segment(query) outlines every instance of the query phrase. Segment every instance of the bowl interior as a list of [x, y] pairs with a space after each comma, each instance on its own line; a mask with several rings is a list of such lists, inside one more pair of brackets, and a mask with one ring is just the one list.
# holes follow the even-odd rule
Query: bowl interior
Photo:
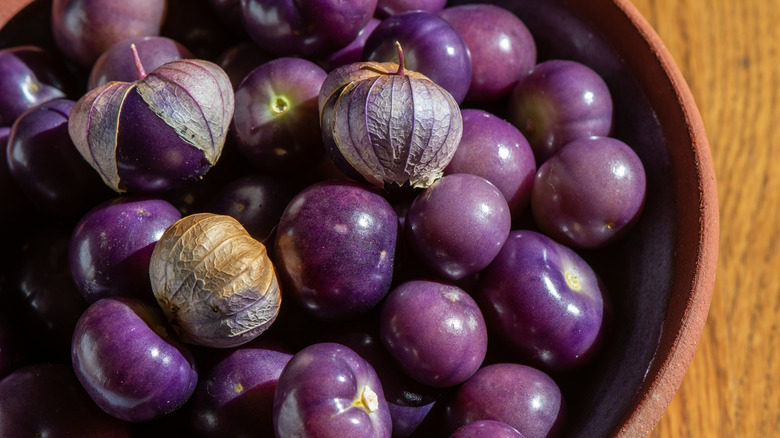
[[[515, 12], [536, 36], [540, 59], [564, 58], [584, 62], [603, 76], [610, 87], [615, 104], [615, 136], [633, 147], [646, 166], [648, 191], [642, 219], [625, 239], [606, 249], [582, 253], [600, 273], [609, 293], [611, 320], [603, 353], [589, 367], [561, 379], [568, 406], [567, 436], [603, 437], [624, 434], [646, 437], [659, 420], [680, 383], [698, 342], [710, 303], [717, 246], [717, 199], [709, 149], [696, 108], [684, 81], [653, 31], [627, 2], [620, 0], [493, 0], [497, 4]], [[18, 14], [0, 30], [0, 47], [29, 44], [53, 47], [48, 25], [51, 0], [37, 0]]]

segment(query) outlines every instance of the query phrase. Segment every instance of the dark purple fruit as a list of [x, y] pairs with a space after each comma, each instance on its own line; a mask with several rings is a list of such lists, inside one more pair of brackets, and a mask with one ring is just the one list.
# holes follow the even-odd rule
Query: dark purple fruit
[[490, 328], [509, 340], [512, 345], [518, 349], [519, 357], [545, 369], [555, 371], [565, 371], [579, 367], [590, 359], [600, 344], [605, 312], [605, 293], [602, 283], [588, 263], [574, 251], [537, 232], [523, 230], [512, 232], [495, 260], [480, 274], [481, 301], [483, 312]]
[[331, 438], [355, 437], [376, 438], [390, 438], [392, 426], [390, 416], [382, 387], [374, 370], [366, 361], [349, 348], [340, 344], [325, 342], [311, 345], [301, 350], [292, 357], [280, 375], [274, 399], [274, 426], [277, 437], [308, 437]]
[[129, 298], [106, 298], [93, 303], [80, 318], [74, 332], [72, 350], [72, 364], [78, 379], [94, 402], [112, 416], [127, 421], [147, 421], [163, 417], [181, 407], [194, 392], [198, 377], [194, 357], [175, 337], [159, 308], [148, 306], [137, 300]]
[[560, 435], [565, 421], [565, 404], [561, 391], [556, 383], [550, 376], [539, 370], [525, 365], [514, 363], [496, 363], [482, 368], [466, 382], [458, 388], [450, 400], [447, 412], [447, 430], [452, 431], [472, 422], [483, 420], [492, 420], [505, 423], [517, 430], [525, 438], [552, 438]]
[[456, 286], [432, 281], [418, 280], [403, 283], [391, 291], [382, 305], [380, 320], [380, 334], [383, 344], [405, 372], [419, 382], [434, 387], [451, 387], [463, 382], [473, 375], [482, 364], [487, 350], [487, 331], [481, 311], [472, 297]]
[[374, 307], [389, 291], [392, 278], [398, 227], [397, 216], [389, 202], [378, 193], [363, 185], [346, 181], [320, 182], [303, 190], [288, 205], [279, 224], [275, 246], [277, 267], [287, 286], [286, 293], [300, 303], [310, 314], [325, 320], [335, 320], [359, 315]]
[[80, 219], [72, 233], [69, 250], [70, 258], [70, 270], [76, 286], [87, 301], [91, 303], [108, 296], [123, 296], [136, 297], [146, 300], [153, 300], [149, 276], [149, 264], [154, 247], [167, 227], [181, 218], [179, 211], [168, 202], [154, 197], [134, 196], [129, 195], [111, 199], [95, 207]]

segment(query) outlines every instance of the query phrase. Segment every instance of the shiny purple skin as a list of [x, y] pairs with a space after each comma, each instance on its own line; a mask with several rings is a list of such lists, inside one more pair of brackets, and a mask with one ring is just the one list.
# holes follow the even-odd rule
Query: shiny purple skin
[[[128, 193], [145, 194], [157, 193], [176, 188], [180, 188], [200, 180], [212, 167], [202, 151], [182, 139], [176, 131], [150, 109], [137, 92], [133, 90], [127, 95], [120, 113], [116, 155], [119, 179], [124, 185]], [[159, 144], [165, 144], [166, 148], [160, 148]]]
[[334, 52], [328, 54], [318, 61], [318, 64], [322, 66], [325, 70], [329, 72], [340, 66], [362, 61], [362, 57], [365, 43], [369, 36], [382, 21], [377, 18], [372, 18], [360, 31], [355, 39], [346, 46]]
[[202, 375], [189, 406], [192, 432], [197, 437], [226, 437], [273, 436], [273, 402], [276, 385], [283, 368], [292, 357], [292, 353], [258, 342], [254, 342], [231, 350], [212, 367]]
[[108, 415], [96, 406], [81, 386], [69, 364], [32, 364], [15, 371], [0, 382], [0, 437], [32, 437], [77, 436], [87, 438], [130, 438], [131, 433], [129, 424]]
[[509, 97], [508, 110], [508, 120], [517, 126], [530, 143], [538, 164], [550, 157], [564, 145], [576, 139], [594, 136], [608, 136], [613, 130], [613, 101], [607, 84], [599, 74], [584, 64], [575, 61], [554, 59], [538, 63], [515, 87]]
[[532, 194], [532, 211], [541, 231], [566, 245], [581, 248], [596, 248], [608, 245], [624, 235], [636, 223], [642, 212], [646, 195], [646, 177], [643, 164], [632, 148], [620, 140], [608, 137], [591, 137], [572, 141], [541, 165], [535, 179]]
[[377, 15], [381, 17], [386, 17], [406, 12], [418, 10], [435, 13], [443, 9], [446, 4], [446, 0], [378, 0], [377, 5]]
[[523, 230], [512, 232], [495, 260], [480, 274], [480, 304], [489, 328], [508, 340], [523, 360], [551, 372], [565, 372], [580, 367], [590, 359], [600, 344], [605, 312], [605, 292], [600, 280], [589, 264], [573, 250], [538, 232]]
[[358, 437], [367, 438], [387, 438], [391, 436], [392, 424], [382, 387], [376, 373], [369, 363], [348, 347], [337, 343], [324, 342], [310, 345], [301, 350], [291, 358], [278, 380], [274, 400], [274, 424], [276, 436], [281, 438], [292, 437], [305, 438], [309, 437], [328, 438]]
[[235, 90], [244, 78], [253, 70], [259, 66], [274, 59], [273, 57], [261, 49], [252, 41], [243, 41], [232, 46], [222, 53], [215, 62], [225, 71], [229, 78], [234, 90]]
[[311, 61], [294, 57], [282, 57], [261, 65], [248, 74], [235, 90], [235, 109], [232, 125], [232, 133], [240, 153], [257, 169], [265, 172], [284, 173], [296, 172], [312, 167], [325, 154], [319, 123], [318, 100], [320, 89], [327, 75], [324, 69]]
[[120, 296], [136, 297], [146, 300], [154, 300], [149, 279], [149, 263], [154, 247], [166, 228], [182, 217], [179, 210], [166, 201], [157, 198], [135, 195], [126, 195], [113, 198], [95, 207], [82, 217], [73, 230], [69, 247], [70, 270], [75, 284], [86, 300], [91, 303], [105, 297]]
[[565, 422], [565, 401], [557, 384], [549, 375], [533, 367], [515, 363], [497, 363], [483, 367], [470, 379], [458, 388], [450, 401], [446, 416], [447, 429], [453, 432], [467, 423], [482, 420], [493, 420], [505, 423], [517, 430], [525, 438], [550, 438], [559, 436]]
[[492, 183], [479, 176], [462, 173], [444, 176], [418, 195], [409, 208], [405, 222], [405, 240], [411, 251], [429, 267], [439, 277], [449, 280], [460, 280], [478, 272], [487, 266], [499, 252], [510, 231], [511, 225], [511, 214], [505, 197]]
[[112, 416], [127, 421], [146, 421], [159, 418], [181, 407], [190, 397], [195, 389], [198, 377], [194, 357], [174, 336], [159, 308], [146, 305], [132, 298], [113, 297], [99, 300], [88, 307], [79, 320], [74, 332], [72, 347], [72, 363], [77, 377], [95, 403]]
[[87, 89], [92, 89], [110, 81], [133, 82], [139, 80], [138, 71], [131, 48], [133, 43], [136, 47], [139, 58], [146, 72], [150, 72], [168, 62], [193, 57], [192, 53], [184, 46], [178, 42], [164, 36], [144, 36], [126, 39], [116, 43], [103, 52], [92, 66], [88, 79]]
[[389, 17], [383, 20], [369, 36], [364, 46], [363, 57], [364, 61], [385, 62], [398, 62], [398, 50], [395, 43], [399, 42], [402, 47], [406, 69], [421, 73], [449, 92], [458, 104], [463, 101], [468, 91], [472, 73], [472, 66], [470, 54], [465, 42], [461, 36], [448, 22], [431, 12], [419, 11], [411, 11]]
[[463, 109], [461, 113], [463, 122], [463, 134], [459, 145], [451, 161], [445, 169], [443, 174], [467, 173], [483, 177], [495, 185], [503, 194], [506, 199], [513, 218], [519, 215], [528, 208], [534, 177], [537, 169], [533, 153], [528, 142], [519, 130], [509, 122], [486, 111], [478, 109]]
[[51, 28], [55, 43], [59, 49], [67, 58], [80, 67], [88, 69], [102, 53], [114, 44], [127, 38], [159, 35], [165, 16], [167, 5], [166, 0], [54, 0], [52, 4], [51, 17]]
[[378, 0], [241, 0], [243, 22], [249, 36], [263, 49], [278, 56], [295, 56], [308, 57], [326, 54], [341, 49], [353, 41], [374, 15]]
[[74, 102], [68, 99], [61, 98], [45, 102], [28, 110], [17, 119], [12, 127], [6, 156], [9, 172], [29, 201], [43, 212], [60, 216], [70, 216], [79, 215], [109, 195], [103, 183], [79, 153], [72, 141], [68, 132], [68, 121]]
[[78, 320], [88, 305], [72, 280], [68, 254], [70, 238], [70, 229], [63, 227], [52, 227], [38, 232], [26, 242], [22, 249], [15, 267], [13, 287], [21, 301], [30, 343], [37, 346], [36, 350], [45, 350], [43, 357], [59, 360], [69, 358], [72, 334]]
[[471, 101], [494, 101], [507, 97], [518, 81], [528, 73], [537, 62], [537, 50], [533, 36], [527, 27], [515, 14], [500, 6], [489, 4], [468, 4], [448, 7], [437, 14], [455, 28], [463, 38], [471, 54], [472, 68], [471, 81], [466, 100]]
[[275, 232], [284, 211], [286, 207], [298, 191], [298, 186], [289, 179], [267, 174], [251, 174], [235, 180], [226, 185], [213, 195], [203, 210], [211, 213], [228, 215], [238, 220], [251, 236], [268, 247], [273, 245], [275, 238]]
[[425, 280], [417, 280], [404, 283], [391, 290], [382, 306], [380, 321], [380, 334], [383, 344], [408, 375], [424, 384], [440, 388], [452, 387], [466, 381], [480, 368], [486, 355], [488, 339], [486, 325], [480, 309], [472, 297], [462, 289], [449, 284]]
[[494, 420], [477, 420], [464, 425], [457, 429], [449, 438], [483, 438], [487, 437], [496, 438], [524, 438], [522, 434], [512, 427], [505, 423]]
[[340, 326], [331, 326], [328, 334], [324, 337], [325, 341], [339, 343], [352, 349], [368, 362], [376, 372], [384, 391], [392, 421], [392, 437], [403, 438], [413, 436], [421, 436], [432, 427], [439, 427], [434, 408], [442, 405], [443, 396], [441, 390], [420, 383], [410, 377], [398, 364], [384, 346], [380, 338], [377, 314], [372, 313], [357, 321], [352, 320]]
[[348, 181], [325, 181], [308, 187], [293, 198], [282, 216], [277, 232], [275, 264], [284, 282], [288, 296], [294, 298], [312, 315], [323, 320], [339, 320], [359, 315], [374, 307], [388, 292], [391, 284], [398, 231], [398, 222], [396, 214], [389, 202], [379, 194], [366, 186]]
[[44, 102], [59, 98], [66, 98], [64, 79], [57, 68], [57, 62], [53, 56], [43, 48], [32, 46], [17, 46], [0, 50], [0, 93], [3, 97], [0, 101], [0, 127], [11, 126], [16, 119], [25, 111]]

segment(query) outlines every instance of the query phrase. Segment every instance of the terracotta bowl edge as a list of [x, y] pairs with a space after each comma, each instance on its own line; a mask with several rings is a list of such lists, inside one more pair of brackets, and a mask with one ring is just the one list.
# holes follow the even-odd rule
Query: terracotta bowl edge
[[[696, 165], [696, 195], [698, 203], [698, 231], [695, 241], [695, 247], [686, 249], [696, 252], [689, 292], [683, 303], [670, 303], [670, 307], [676, 304], [682, 307], [682, 317], [673, 333], [668, 333], [662, 337], [656, 359], [645, 380], [645, 387], [636, 403], [635, 409], [630, 410], [615, 436], [624, 437], [635, 437], [649, 436], [664, 414], [680, 386], [694, 355], [698, 343], [702, 336], [713, 294], [717, 265], [719, 238], [719, 208], [714, 165], [702, 118], [685, 78], [658, 34], [629, 0], [614, 0], [615, 4], [625, 16], [639, 31], [661, 66], [677, 99], [688, 130], [688, 137]], [[685, 280], [686, 273], [676, 275], [676, 280]], [[664, 323], [675, 324], [674, 319]]]

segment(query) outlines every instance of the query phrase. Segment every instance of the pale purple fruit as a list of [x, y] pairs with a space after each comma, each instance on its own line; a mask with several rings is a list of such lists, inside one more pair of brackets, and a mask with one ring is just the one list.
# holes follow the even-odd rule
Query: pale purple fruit
[[453, 158], [445, 169], [443, 174], [467, 173], [483, 177], [495, 185], [504, 194], [513, 218], [525, 211], [529, 203], [534, 178], [537, 168], [533, 153], [528, 142], [520, 131], [509, 122], [489, 112], [478, 109], [463, 109], [461, 113], [463, 121], [463, 135]]
[[567, 371], [580, 367], [591, 358], [600, 345], [605, 311], [605, 292], [601, 282], [589, 264], [573, 250], [538, 232], [522, 230], [511, 232], [505, 244], [493, 262], [480, 275], [480, 304], [489, 328], [508, 340], [517, 350], [518, 356], [523, 360], [550, 371]]
[[437, 14], [452, 25], [463, 38], [470, 52], [472, 69], [470, 86], [465, 99], [472, 101], [488, 101], [502, 99], [509, 95], [516, 83], [532, 69], [537, 61], [537, 50], [533, 36], [527, 27], [515, 14], [500, 6], [491, 4], [465, 4], [445, 8]]
[[166, 0], [136, 0], [132, 1], [116, 0], [53, 0], [51, 12], [51, 29], [56, 45], [65, 56], [80, 67], [88, 69], [102, 53], [115, 43], [128, 38], [146, 36], [154, 36], [159, 34], [165, 18], [167, 4]]
[[188, 400], [195, 389], [198, 377], [194, 357], [174, 336], [159, 308], [146, 305], [136, 299], [115, 297], [102, 299], [92, 304], [81, 316], [74, 331], [72, 350], [72, 364], [78, 379], [96, 404], [112, 416], [127, 421], [146, 421], [159, 418], [179, 408]]
[[482, 313], [473, 298], [463, 290], [450, 284], [424, 280], [405, 282], [392, 290], [383, 303], [380, 318], [380, 334], [383, 344], [405, 372], [419, 382], [434, 387], [451, 387], [462, 383], [474, 374], [481, 366], [487, 351], [487, 331]]
[[67, 364], [41, 364], [28, 365], [15, 371], [0, 382], [0, 436], [9, 437], [77, 436], [87, 438], [131, 438], [130, 425], [111, 416], [101, 410], [89, 397], [74, 374], [73, 369]]
[[525, 438], [551, 438], [560, 435], [565, 423], [565, 401], [558, 385], [548, 374], [530, 366], [514, 363], [496, 363], [484, 367], [458, 388], [450, 400], [446, 418], [446, 429], [453, 432], [464, 425], [481, 420], [492, 420], [505, 423], [517, 430]]
[[325, 342], [311, 345], [301, 350], [292, 357], [278, 379], [274, 400], [274, 424], [276, 436], [281, 438], [294, 437], [341, 438], [346, 437], [387, 438], [391, 436], [392, 423], [383, 390], [376, 373], [369, 363], [352, 350], [341, 344]]
[[483, 438], [487, 437], [496, 438], [523, 438], [523, 435], [514, 428], [505, 423], [494, 420], [478, 420], [466, 424], [457, 429], [449, 438]]
[[136, 47], [139, 59], [145, 70], [149, 72], [168, 62], [193, 57], [192, 53], [182, 44], [167, 37], [159, 36], [144, 36], [126, 39], [115, 43], [100, 55], [91, 68], [87, 85], [88, 89], [92, 89], [111, 81], [133, 82], [139, 79], [138, 71], [131, 48], [131, 44]]
[[608, 137], [590, 137], [572, 141], [541, 165], [536, 175], [532, 193], [532, 211], [537, 223], [542, 231], [565, 245], [582, 248], [597, 248], [610, 244], [624, 235], [639, 220], [646, 196], [646, 177], [643, 164], [632, 148], [620, 140]]
[[364, 46], [363, 59], [372, 62], [398, 62], [398, 52], [395, 44], [399, 42], [403, 50], [406, 68], [424, 75], [451, 94], [453, 99], [459, 104], [463, 101], [468, 91], [471, 78], [472, 66], [470, 54], [465, 42], [461, 36], [448, 22], [431, 12], [415, 10], [398, 14], [384, 19], [369, 36]]
[[317, 127], [319, 123], [318, 97], [327, 72], [312, 61], [295, 57], [281, 57], [260, 65], [249, 73], [238, 85], [235, 92], [235, 110], [232, 122], [232, 133], [239, 151], [254, 167], [265, 172], [282, 173], [296, 172], [310, 168], [324, 155], [321, 132]]
[[398, 229], [397, 216], [389, 202], [379, 194], [366, 186], [347, 181], [326, 181], [308, 187], [293, 198], [282, 216], [277, 232], [275, 261], [280, 274], [286, 281], [286, 293], [301, 304], [310, 314], [325, 320], [343, 319], [364, 313], [375, 306], [388, 292], [391, 284]]
[[223, 354], [221, 350], [216, 355], [221, 356], [206, 374], [202, 375], [189, 406], [192, 431], [199, 437], [250, 436], [273, 436], [273, 402], [276, 385], [283, 368], [292, 357], [292, 353], [267, 343], [253, 342], [230, 350]]
[[405, 223], [405, 240], [411, 251], [437, 275], [448, 280], [459, 280], [476, 273], [485, 268], [498, 253], [507, 237], [511, 227], [511, 216], [505, 196], [490, 182], [479, 176], [463, 173], [446, 175], [418, 195], [409, 207]]
[[613, 125], [613, 101], [607, 84], [599, 74], [586, 65], [575, 61], [554, 59], [539, 63], [516, 85], [511, 94], [508, 106], [508, 120], [517, 126], [529, 142], [539, 164], [551, 156], [564, 145], [576, 139], [594, 136], [605, 136], [611, 133]]
[[166, 229], [182, 217], [180, 212], [172, 205], [166, 201], [152, 197], [128, 195], [111, 199], [95, 207], [82, 217], [76, 225], [71, 236], [69, 248], [70, 271], [76, 286], [86, 300], [91, 303], [108, 296], [130, 296], [148, 300], [153, 300], [151, 285], [149, 279], [149, 264], [154, 247]]

